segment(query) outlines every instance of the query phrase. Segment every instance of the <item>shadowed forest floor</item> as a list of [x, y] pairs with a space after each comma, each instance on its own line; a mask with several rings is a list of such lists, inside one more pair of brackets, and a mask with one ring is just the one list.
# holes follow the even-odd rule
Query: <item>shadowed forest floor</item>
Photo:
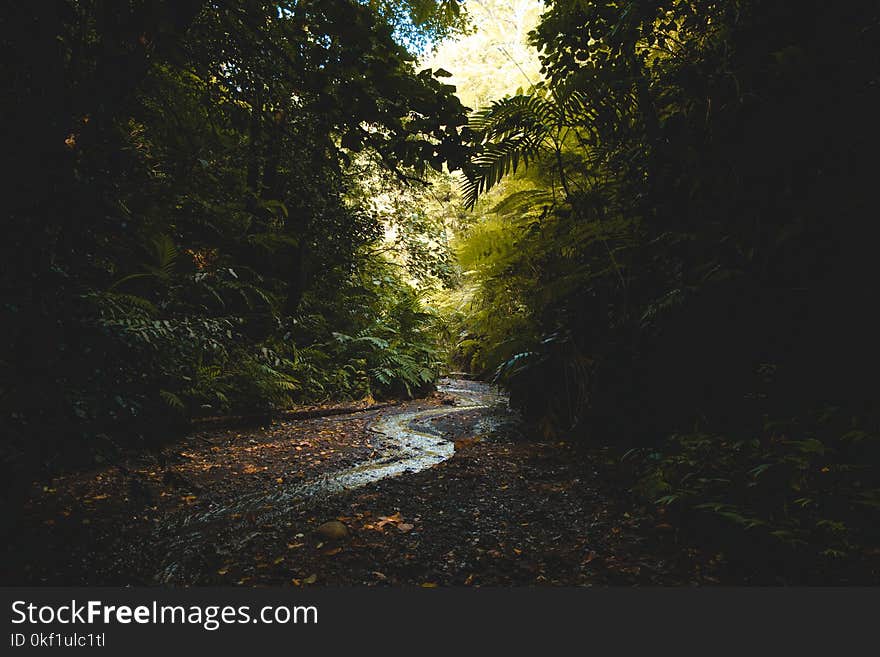
[[[717, 559], [675, 544], [670, 526], [632, 506], [600, 451], [581, 452], [564, 443], [523, 441], [514, 420], [497, 409], [455, 409], [427, 420], [434, 430], [456, 443], [454, 457], [430, 469], [383, 480], [345, 493], [280, 504], [277, 492], [293, 482], [309, 480], [379, 456], [388, 448], [372, 426], [381, 416], [450, 405], [449, 395], [436, 394], [429, 398], [351, 414], [296, 420], [276, 420], [261, 428], [200, 431], [156, 455], [139, 457], [95, 471], [57, 478], [44, 485], [36, 483], [5, 556], [5, 582], [20, 584], [95, 584], [388, 585], [570, 585], [719, 583]], [[343, 522], [345, 536], [327, 538], [315, 531], [325, 522]], [[495, 413], [494, 430], [478, 432], [478, 421]]]

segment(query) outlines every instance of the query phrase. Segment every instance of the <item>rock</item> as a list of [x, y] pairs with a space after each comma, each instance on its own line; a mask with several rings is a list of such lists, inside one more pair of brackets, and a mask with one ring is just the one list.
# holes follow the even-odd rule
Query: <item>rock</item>
[[349, 533], [348, 527], [343, 523], [337, 520], [330, 520], [320, 525], [315, 531], [316, 535], [320, 536], [322, 539], [330, 541], [344, 539], [348, 537]]

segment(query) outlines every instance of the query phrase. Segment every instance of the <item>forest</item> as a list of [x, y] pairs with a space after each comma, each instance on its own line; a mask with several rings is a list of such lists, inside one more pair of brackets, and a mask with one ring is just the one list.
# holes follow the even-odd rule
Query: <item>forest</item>
[[[876, 181], [880, 148], [880, 4], [870, 0], [311, 0], [49, 0], [4, 4], [0, 12], [6, 162], [0, 354], [0, 477], [3, 481], [4, 584], [147, 583], [506, 585], [880, 584], [880, 407]], [[396, 435], [432, 441], [422, 454], [393, 442]], [[64, 563], [47, 558], [48, 545], [76, 545]], [[377, 475], [356, 484], [349, 469], [366, 465]], [[194, 517], [205, 524], [197, 537], [184, 529]]]

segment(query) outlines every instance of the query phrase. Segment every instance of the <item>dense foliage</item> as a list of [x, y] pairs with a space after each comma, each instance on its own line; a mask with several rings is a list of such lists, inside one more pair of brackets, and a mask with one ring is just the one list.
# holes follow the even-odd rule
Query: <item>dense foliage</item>
[[[472, 0], [487, 29], [471, 31], [458, 0], [53, 0], [7, 4], [0, 12], [6, 156], [0, 360], [1, 459], [18, 476], [83, 455], [89, 464], [126, 442], [152, 448], [196, 415], [265, 413], [297, 403], [413, 395], [429, 390], [444, 364], [497, 380], [540, 437], [614, 445], [640, 499], [750, 563], [764, 558], [768, 577], [839, 573], [877, 549], [880, 501], [880, 419], [875, 402], [880, 326], [875, 309], [875, 157], [880, 147], [880, 9], [874, 1], [548, 0], [541, 18], [530, 0], [508, 2], [506, 20], [495, 0]], [[484, 104], [469, 116], [450, 81], [463, 82], [462, 97]], [[443, 39], [465, 36], [456, 50], [444, 51]], [[436, 46], [424, 71], [415, 61]], [[535, 19], [529, 46], [521, 38]]]
[[875, 386], [880, 329], [873, 304], [876, 275], [872, 254], [877, 241], [874, 157], [880, 145], [880, 12], [874, 2], [822, 3], [684, 0], [595, 2], [552, 0], [532, 37], [541, 54], [545, 79], [526, 94], [499, 99], [470, 118], [477, 150], [467, 169], [463, 195], [483, 219], [461, 241], [459, 252], [472, 281], [475, 314], [463, 317], [457, 362], [505, 381], [522, 412], [548, 435], [582, 436], [634, 446], [645, 498], [681, 510], [709, 512], [760, 536], [793, 545], [820, 544], [818, 559], [858, 553], [875, 543], [880, 470]]
[[[440, 71], [418, 70], [411, 49], [466, 28], [456, 2], [198, 0], [56, 0], [5, 5], [1, 18], [6, 136], [5, 215], [0, 403], [4, 429], [3, 456], [7, 464], [32, 454], [39, 463], [110, 449], [121, 440], [153, 442], [167, 438], [170, 426], [192, 416], [259, 411], [301, 402], [411, 394], [433, 382], [440, 359], [417, 289], [442, 275], [443, 243], [416, 213], [380, 212], [370, 202], [378, 185], [405, 195], [408, 180], [444, 166], [459, 168], [465, 155], [458, 130], [466, 122], [465, 111]], [[359, 175], [368, 163], [374, 175]]]

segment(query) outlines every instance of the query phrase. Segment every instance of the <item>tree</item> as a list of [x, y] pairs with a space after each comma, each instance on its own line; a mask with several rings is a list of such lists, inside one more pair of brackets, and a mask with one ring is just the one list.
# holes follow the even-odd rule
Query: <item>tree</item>
[[[389, 267], [380, 247], [384, 232], [380, 217], [354, 195], [351, 163], [358, 153], [372, 153], [388, 175], [402, 180], [423, 176], [428, 168], [461, 167], [466, 155], [458, 129], [466, 122], [463, 107], [441, 75], [416, 70], [412, 47], [463, 29], [466, 19], [455, 2], [356, 2], [347, 0], [172, 2], [145, 0], [129, 3], [63, 0], [32, 7], [5, 7], [2, 14], [4, 61], [20, 62], [2, 93], [15, 133], [8, 141], [10, 159], [17, 163], [6, 181], [9, 201], [3, 256], [4, 322], [9, 338], [0, 351], [2, 412], [10, 428], [6, 447], [16, 459], [27, 453], [44, 463], [111, 447], [115, 441], [157, 440], [169, 434], [167, 420], [230, 410], [264, 409], [306, 399], [406, 392], [436, 373], [429, 339], [406, 327], [422, 312], [405, 276]], [[333, 333], [363, 337], [379, 330], [379, 319], [406, 337], [383, 348], [389, 371], [362, 368], [357, 355], [333, 338]], [[363, 286], [363, 280], [377, 271], [392, 284]]]

